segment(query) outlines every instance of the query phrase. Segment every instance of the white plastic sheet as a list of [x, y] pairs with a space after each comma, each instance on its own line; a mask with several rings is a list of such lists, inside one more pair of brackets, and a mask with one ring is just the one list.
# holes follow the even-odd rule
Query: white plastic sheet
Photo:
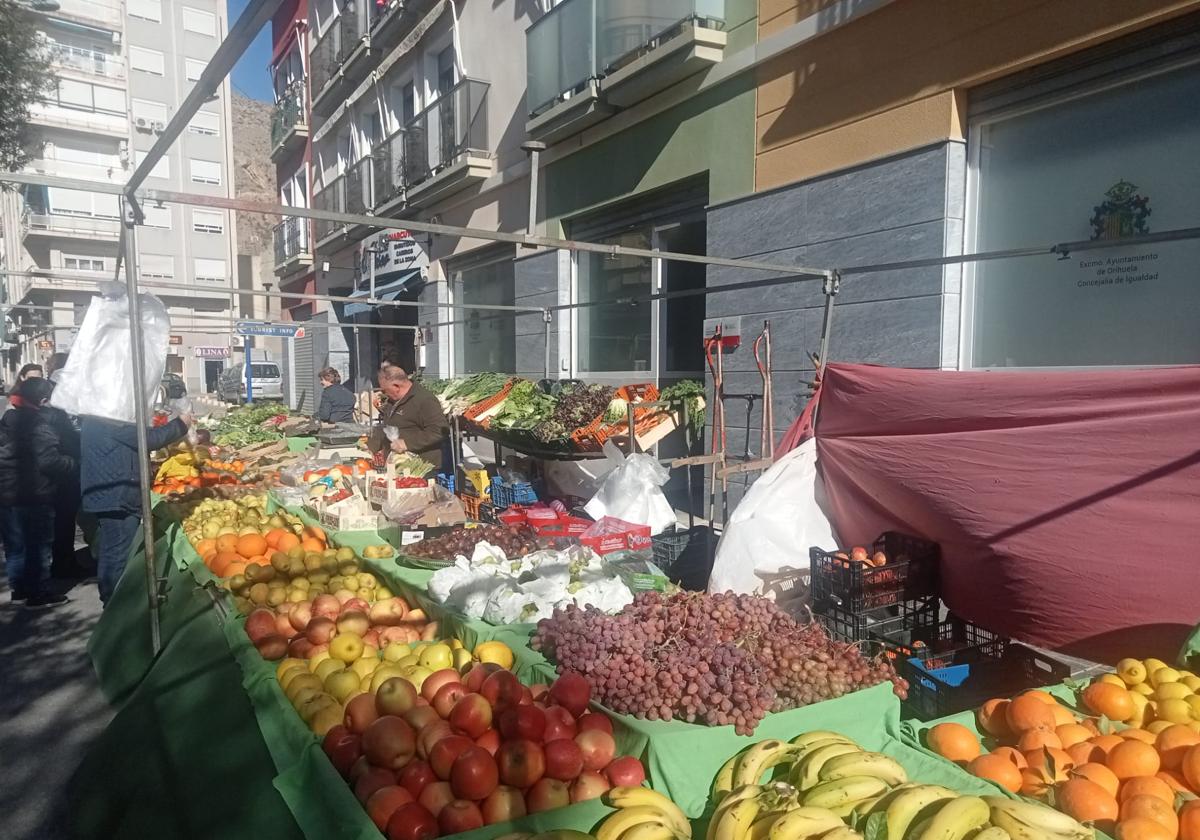
[[[104, 295], [93, 297], [51, 399], [51, 404], [73, 415], [86, 415], [131, 423], [135, 422], [135, 396], [131, 333], [127, 299], [122, 288], [114, 284]], [[170, 325], [168, 312], [160, 299], [144, 293], [140, 298], [144, 355], [144, 373], [145, 391], [141, 396], [147, 413], [151, 410], [164, 370], [169, 343]]]
[[585, 506], [586, 512], [597, 521], [608, 515], [630, 523], [649, 526], [654, 535], [676, 524], [675, 514], [661, 489], [669, 477], [669, 471], [649, 455], [637, 453], [625, 456], [609, 441], [604, 444], [604, 453], [615, 467], [606, 475], [599, 491]]
[[710, 592], [729, 591], [767, 595], [783, 602], [803, 597], [808, 591], [799, 579], [807, 579], [809, 547], [838, 545], [823, 507], [824, 488], [817, 470], [816, 440], [810, 439], [782, 457], [755, 482], [731, 515], [718, 546], [708, 588]]

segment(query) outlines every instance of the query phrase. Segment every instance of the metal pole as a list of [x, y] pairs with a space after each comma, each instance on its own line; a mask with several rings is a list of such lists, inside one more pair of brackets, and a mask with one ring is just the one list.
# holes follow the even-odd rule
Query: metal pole
[[543, 310], [544, 336], [544, 379], [549, 380], [551, 367], [550, 334], [550, 328], [552, 320], [552, 315], [549, 309]]
[[253, 385], [252, 362], [253, 336], [245, 336], [245, 351], [244, 355], [245, 371], [245, 379], [247, 391], [246, 398], [246, 403], [249, 405], [253, 404], [253, 393], [252, 389]]
[[825, 281], [823, 291], [825, 299], [819, 355], [817, 359], [818, 367], [816, 372], [818, 379], [827, 362], [831, 335], [831, 325], [833, 316], [834, 300], [840, 289], [840, 277], [837, 273], [832, 277]]
[[528, 141], [521, 146], [529, 155], [530, 165], [527, 234], [534, 235], [537, 228], [537, 220], [540, 156], [541, 152], [546, 150], [547, 146], [544, 142], [536, 141]]
[[122, 209], [125, 273], [132, 353], [135, 419], [140, 487], [145, 572], [148, 600], [152, 652], [156, 657], [161, 649], [161, 628], [159, 612], [161, 597], [154, 544], [154, 529], [150, 490], [150, 455], [147, 432], [148, 423], [146, 402], [145, 359], [136, 266], [136, 229], [129, 202], [123, 199], [120, 203]]

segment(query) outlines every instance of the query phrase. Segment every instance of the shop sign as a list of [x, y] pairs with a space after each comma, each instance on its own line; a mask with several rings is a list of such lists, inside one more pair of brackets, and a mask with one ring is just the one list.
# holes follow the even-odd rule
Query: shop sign
[[230, 357], [230, 348], [226, 346], [197, 346], [193, 348], [196, 357], [206, 359], [225, 359]]
[[183, 337], [180, 335], [169, 335], [169, 345], [174, 346], [178, 346], [183, 344]]
[[428, 241], [417, 240], [409, 230], [393, 230], [379, 233], [367, 238], [360, 244], [357, 265], [357, 288], [370, 289], [372, 266], [374, 270], [374, 281], [377, 288], [419, 270], [421, 278], [427, 276], [429, 265]]
[[54, 342], [50, 340], [39, 340], [38, 345], [39, 349], [44, 350], [54, 350]]

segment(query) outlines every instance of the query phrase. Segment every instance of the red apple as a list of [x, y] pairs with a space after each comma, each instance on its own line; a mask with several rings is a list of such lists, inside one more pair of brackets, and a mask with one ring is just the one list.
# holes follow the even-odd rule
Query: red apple
[[440, 720], [440, 718], [435, 710], [428, 706], [416, 705], [403, 715], [406, 720], [415, 730], [419, 731], [434, 722]]
[[491, 755], [495, 755], [501, 743], [500, 733], [495, 728], [487, 730], [475, 740], [476, 745], [486, 749]]
[[442, 739], [456, 734], [446, 721], [439, 719], [427, 725], [419, 731], [417, 739], [417, 753], [423, 758], [428, 758], [435, 744]]
[[464, 683], [470, 692], [478, 692], [487, 676], [497, 671], [503, 670], [500, 666], [494, 663], [475, 663], [464, 679]]
[[266, 608], [259, 608], [254, 610], [247, 616], [245, 624], [245, 631], [251, 642], [255, 642], [265, 636], [276, 633], [276, 615], [273, 610]]
[[597, 799], [612, 787], [603, 774], [590, 770], [585, 770], [580, 775], [570, 786], [570, 798], [573, 803]]
[[590, 686], [585, 678], [576, 672], [568, 671], [558, 677], [550, 687], [549, 696], [552, 703], [564, 707], [576, 718], [583, 714], [587, 709], [591, 694]]
[[532, 693], [527, 686], [522, 685], [521, 692], [520, 705], [531, 705], [533, 702], [533, 698]]
[[498, 727], [502, 736], [507, 739], [525, 739], [540, 742], [546, 729], [546, 717], [544, 711], [531, 705], [521, 705], [503, 710], [498, 717]]
[[366, 757], [360, 754], [351, 767], [347, 776], [348, 782], [353, 786], [363, 774], [372, 768]]
[[444, 780], [450, 779], [452, 765], [462, 752], [475, 747], [473, 741], [463, 736], [452, 735], [438, 740], [431, 750], [428, 760], [438, 778]]
[[541, 702], [544, 704], [549, 691], [549, 686], [544, 683], [535, 683], [528, 686], [534, 702]]
[[344, 723], [346, 728], [351, 732], [361, 735], [371, 723], [375, 721], [380, 715], [376, 706], [376, 697], [369, 694], [365, 693], [354, 696], [346, 705]]
[[288, 653], [289, 639], [276, 633], [272, 633], [262, 637], [253, 644], [263, 659], [271, 661], [280, 660]]
[[561, 739], [573, 739], [577, 733], [577, 728], [575, 720], [567, 709], [561, 706], [550, 706], [545, 711], [546, 725], [542, 736], [544, 742]]
[[365, 804], [368, 815], [381, 832], [385, 829], [392, 814], [402, 806], [415, 801], [413, 796], [405, 788], [395, 785], [389, 785], [380, 788], [370, 795]]
[[479, 736], [491, 726], [492, 720], [492, 707], [481, 694], [468, 694], [460, 699], [453, 707], [448, 720], [453, 728], [473, 739]]
[[[438, 692], [434, 695], [430, 704], [440, 717], [448, 719], [452, 710], [459, 700], [468, 693], [462, 683], [456, 682], [442, 685]], [[427, 684], [432, 677], [425, 680]]]
[[564, 807], [570, 804], [569, 790], [566, 784], [560, 780], [544, 777], [532, 786], [526, 795], [527, 812], [532, 814]]
[[352, 633], [361, 637], [370, 627], [369, 619], [365, 611], [354, 609], [343, 609], [336, 621], [336, 625], [338, 633]]
[[418, 799], [421, 805], [427, 809], [434, 816], [438, 815], [443, 807], [455, 798], [452, 791], [450, 783], [446, 781], [436, 781], [427, 785], [422, 791]]
[[392, 677], [381, 683], [375, 695], [375, 703], [379, 714], [405, 716], [415, 705], [417, 694], [415, 687], [408, 680], [401, 677]]
[[289, 642], [288, 649], [288, 655], [300, 659], [307, 659], [311, 657], [311, 653], [313, 646], [304, 635], [297, 635]]
[[407, 605], [402, 598], [394, 597], [383, 601], [378, 601], [370, 607], [369, 615], [373, 625], [394, 626], [401, 624], [407, 611]]
[[546, 776], [563, 781], [572, 781], [583, 771], [583, 755], [581, 750], [574, 740], [566, 739], [559, 739], [545, 743], [544, 748], [546, 767]]
[[329, 649], [329, 644], [327, 643], [311, 644], [308, 650], [308, 659], [315, 658], [315, 657]]
[[321, 616], [335, 621], [340, 612], [341, 605], [337, 598], [328, 594], [320, 594], [312, 602], [311, 612], [313, 616]]
[[605, 732], [595, 729], [579, 733], [574, 740], [580, 749], [582, 754], [584, 770], [598, 771], [602, 770], [610, 764], [615, 756], [616, 746], [613, 736]]
[[481, 811], [485, 824], [489, 825], [513, 820], [525, 816], [527, 812], [525, 801], [521, 791], [513, 787], [500, 785], [482, 802]]
[[380, 629], [376, 627], [371, 627], [362, 637], [364, 644], [365, 645], [373, 647], [377, 649], [381, 647], [379, 643], [379, 639]]
[[348, 589], [337, 589], [333, 594], [339, 603], [339, 609], [352, 600], [356, 598], [355, 593]]
[[352, 768], [361, 755], [361, 745], [359, 735], [349, 731], [345, 726], [335, 725], [326, 734], [322, 741], [322, 748], [334, 767], [344, 778], [348, 778]]
[[411, 802], [400, 807], [391, 816], [385, 830], [387, 840], [434, 840], [439, 834], [437, 820], [427, 809], [417, 802]]
[[[434, 672], [423, 681], [420, 694], [425, 699], [432, 702], [441, 687], [448, 684], [462, 683], [458, 672], [451, 668], [446, 668]], [[463, 694], [467, 693], [464, 688]]]
[[370, 607], [365, 600], [355, 597], [342, 604], [339, 616], [343, 617], [349, 612], [357, 612], [362, 613], [367, 620], [366, 627], [370, 626], [369, 616], [368, 615]]
[[337, 632], [337, 626], [333, 619], [321, 616], [316, 616], [310, 620], [305, 631], [305, 635], [312, 644], [316, 645], [329, 642]]
[[616, 759], [604, 769], [604, 773], [610, 783], [615, 787], [621, 786], [628, 787], [641, 786], [645, 781], [645, 772], [640, 760], [631, 756], [623, 756]]
[[384, 787], [395, 785], [396, 779], [394, 772], [381, 767], [372, 767], [365, 772], [361, 774], [354, 784], [354, 794], [363, 805], [374, 792]]
[[577, 727], [578, 733], [594, 730], [603, 731], [610, 735], [614, 735], [613, 725], [611, 720], [606, 714], [599, 712], [588, 712], [577, 719]]
[[292, 625], [290, 619], [290, 614], [278, 614], [275, 618], [275, 633], [289, 640], [297, 635], [297, 631]]
[[495, 789], [499, 781], [498, 769], [495, 760], [483, 747], [473, 746], [457, 756], [452, 766], [450, 781], [453, 792], [460, 798], [475, 800], [482, 800]]
[[427, 761], [417, 758], [409, 762], [398, 774], [398, 782], [403, 787], [414, 797], [418, 797], [427, 785], [437, 781], [436, 775]]
[[522, 789], [527, 788], [542, 778], [545, 772], [545, 756], [541, 745], [529, 740], [519, 739], [503, 743], [497, 752], [496, 757], [500, 778], [503, 784]]
[[479, 692], [496, 710], [501, 710], [519, 705], [522, 692], [522, 687], [519, 681], [512, 672], [505, 670], [498, 670], [487, 676], [480, 687]]
[[373, 765], [394, 771], [402, 768], [415, 755], [416, 737], [411, 726], [400, 717], [388, 715], [378, 718], [367, 726], [362, 736], [363, 752]]
[[288, 619], [295, 633], [303, 632], [313, 615], [311, 601], [302, 601], [293, 605], [292, 609], [288, 614]]
[[446, 805], [440, 812], [438, 816], [439, 829], [443, 835], [455, 834], [481, 828], [484, 823], [483, 817], [479, 807], [473, 802], [462, 799], [456, 799]]

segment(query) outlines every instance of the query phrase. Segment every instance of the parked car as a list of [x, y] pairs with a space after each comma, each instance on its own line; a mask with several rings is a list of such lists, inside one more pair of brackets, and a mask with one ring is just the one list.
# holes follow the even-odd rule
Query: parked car
[[[254, 400], [283, 400], [282, 377], [277, 363], [268, 361], [256, 362], [251, 363], [251, 375]], [[223, 401], [237, 404], [243, 402], [246, 396], [246, 383], [245, 366], [240, 365], [224, 369], [219, 378], [217, 386], [217, 398]]]
[[167, 400], [180, 399], [187, 396], [187, 389], [184, 379], [178, 374], [168, 372], [163, 374], [161, 381], [161, 386]]

